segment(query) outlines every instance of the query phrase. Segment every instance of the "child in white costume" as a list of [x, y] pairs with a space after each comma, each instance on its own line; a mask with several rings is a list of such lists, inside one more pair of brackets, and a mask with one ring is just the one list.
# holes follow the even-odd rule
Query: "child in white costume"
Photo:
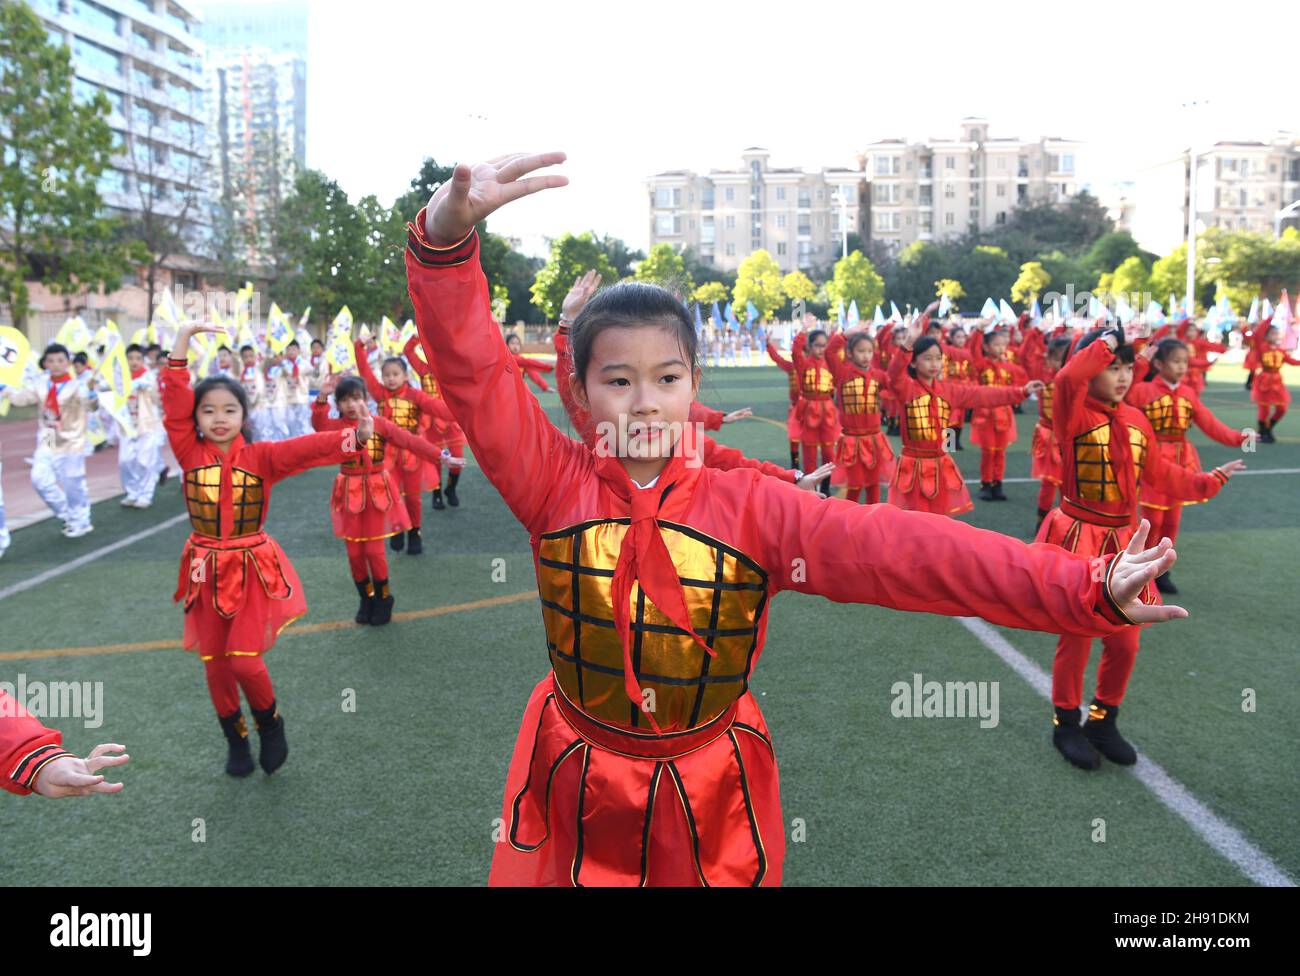
[[126, 406], [134, 431], [134, 436], [128, 436], [125, 430], [121, 431], [119, 447], [119, 470], [125, 495], [121, 503], [124, 507], [147, 508], [151, 506], [161, 473], [167, 469], [163, 451], [166, 435], [162, 422], [161, 403], [157, 373], [145, 366], [143, 350], [136, 344], [127, 347], [126, 355], [132, 378]]
[[36, 405], [40, 407], [37, 442], [31, 473], [32, 485], [55, 515], [64, 522], [63, 535], [75, 539], [93, 531], [85, 471], [85, 457], [90, 451], [87, 431], [89, 416], [98, 406], [96, 393], [69, 371], [71, 362], [67, 349], [60, 344], [50, 344], [41, 357], [41, 367], [46, 371], [24, 388], [6, 389], [5, 394], [13, 405]]

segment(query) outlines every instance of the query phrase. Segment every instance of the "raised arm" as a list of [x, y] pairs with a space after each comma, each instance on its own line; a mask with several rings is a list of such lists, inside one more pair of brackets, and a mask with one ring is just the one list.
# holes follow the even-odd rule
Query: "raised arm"
[[1072, 354], [1055, 376], [1053, 411], [1053, 427], [1059, 437], [1068, 438], [1077, 433], [1078, 419], [1081, 415], [1091, 379], [1107, 368], [1114, 357], [1113, 351], [1104, 339], [1097, 339], [1080, 352]]
[[412, 370], [421, 376], [429, 375], [432, 371], [424, 357], [418, 334], [412, 336], [404, 347], [403, 353]]
[[437, 463], [441, 461], [441, 451], [422, 436], [413, 435], [382, 416], [373, 417], [376, 432], [387, 441], [416, 455], [427, 461]]
[[557, 392], [571, 424], [581, 440], [589, 447], [594, 444], [595, 434], [594, 427], [589, 415], [577, 402], [573, 395], [570, 380], [573, 370], [568, 328], [562, 325], [554, 334], [553, 341], [557, 356]]
[[311, 468], [333, 464], [341, 464], [355, 457], [360, 451], [359, 436], [350, 424], [343, 427], [274, 442], [259, 442], [246, 446], [245, 451], [252, 453], [263, 476], [273, 483]]
[[1013, 405], [1021, 402], [1027, 396], [1025, 386], [978, 386], [970, 384], [941, 381], [937, 384], [945, 398], [955, 407], [961, 409]]
[[765, 346], [767, 354], [772, 361], [785, 372], [790, 373], [794, 368], [793, 363], [782, 354], [777, 347], [774, 340], [769, 338]]
[[160, 378], [164, 425], [173, 452], [182, 468], [192, 467], [191, 461], [200, 444], [194, 418], [194, 397], [190, 371], [183, 360], [169, 358]]
[[359, 375], [363, 380], [372, 398], [377, 402], [381, 403], [393, 394], [379, 382], [370, 366], [367, 351], [363, 341], [357, 338], [354, 342], [354, 357], [356, 361]]

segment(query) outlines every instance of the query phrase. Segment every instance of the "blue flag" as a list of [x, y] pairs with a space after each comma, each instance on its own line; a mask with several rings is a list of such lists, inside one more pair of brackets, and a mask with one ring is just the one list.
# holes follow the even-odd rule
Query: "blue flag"
[[760, 317], [757, 309], [751, 301], [747, 301], [746, 306], [746, 324], [748, 325]]

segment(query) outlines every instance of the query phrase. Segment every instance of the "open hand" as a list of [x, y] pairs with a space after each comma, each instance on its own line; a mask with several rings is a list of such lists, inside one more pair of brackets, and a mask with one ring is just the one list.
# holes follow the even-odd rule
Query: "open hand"
[[[42, 769], [33, 786], [33, 791], [42, 796], [53, 798], [91, 795], [97, 793], [115, 793], [124, 789], [124, 784], [105, 782], [104, 776], [99, 774], [99, 769], [127, 764], [129, 760], [122, 745], [110, 743], [97, 745], [86, 759], [68, 756], [53, 760]], [[105, 755], [111, 752], [124, 753], [119, 756]]]
[[799, 488], [811, 491], [815, 491], [820, 482], [830, 475], [834, 469], [834, 463], [828, 463], [822, 465], [813, 471], [808, 473], [796, 483]]
[[1163, 538], [1155, 547], [1144, 549], [1150, 529], [1150, 521], [1143, 519], [1124, 551], [1117, 557], [1110, 579], [1110, 592], [1115, 601], [1134, 622], [1151, 623], [1183, 618], [1189, 615], [1184, 608], [1171, 605], [1150, 605], [1142, 603], [1139, 598], [1146, 584], [1158, 576], [1170, 570], [1177, 557], [1170, 538]]
[[752, 408], [746, 407], [725, 414], [721, 422], [725, 424], [731, 423], [739, 420], [748, 418], [753, 416]]
[[568, 322], [572, 322], [601, 285], [603, 281], [598, 271], [591, 269], [582, 275], [575, 277], [573, 285], [563, 300], [561, 308], [561, 317]]
[[540, 168], [563, 162], [567, 158], [563, 152], [550, 152], [539, 154], [507, 154], [472, 166], [462, 163], [456, 165], [452, 178], [438, 187], [429, 200], [426, 211], [424, 232], [428, 242], [435, 247], [449, 247], [464, 239], [477, 224], [506, 203], [540, 190], [568, 185], [567, 177], [555, 174], [519, 179], [524, 175]]

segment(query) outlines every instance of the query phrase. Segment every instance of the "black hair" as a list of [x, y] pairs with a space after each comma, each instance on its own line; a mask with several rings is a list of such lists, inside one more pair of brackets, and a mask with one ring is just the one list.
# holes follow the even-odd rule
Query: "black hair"
[[824, 330], [816, 329], [808, 333], [807, 341], [807, 346], [810, 347], [816, 341], [819, 336], [823, 338], [828, 338], [827, 334]]
[[652, 325], [659, 325], [673, 330], [683, 351], [687, 368], [693, 373], [698, 367], [698, 341], [693, 322], [682, 300], [666, 287], [646, 282], [626, 281], [601, 289], [578, 314], [571, 329], [571, 343], [574, 371], [583, 385], [595, 338], [602, 331], [610, 327]]
[[218, 347], [218, 352], [224, 351], [227, 352], [232, 352], [231, 347], [225, 344], [223, 344]]
[[925, 352], [933, 347], [940, 346], [939, 340], [929, 335], [919, 338], [915, 343], [912, 350], [912, 358], [907, 367], [909, 375], [915, 378], [917, 374], [915, 366], [915, 361]]
[[514, 340], [518, 340], [522, 347], [522, 339], [516, 332], [510, 332], [505, 335], [505, 340], [508, 346], [512, 339]]
[[336, 404], [344, 400], [356, 397], [366, 398], [368, 392], [365, 383], [359, 376], [344, 376], [338, 383], [334, 391], [334, 397]]
[[240, 346], [239, 351], [241, 355], [244, 350], [255, 351], [253, 346], [250, 344], [245, 344]]
[[84, 352], [77, 352], [72, 358], [73, 363], [78, 365], [85, 364], [89, 362], [87, 354]]
[[324, 344], [322, 340], [318, 338], [312, 338], [310, 345], [314, 347], [315, 345], [320, 344], [324, 349]]
[[151, 343], [146, 347], [145, 351], [147, 354], [157, 352], [162, 352], [162, 346], [157, 343]]
[[250, 424], [250, 409], [247, 395], [242, 385], [226, 376], [220, 375], [204, 378], [194, 388], [193, 398], [194, 406], [192, 417], [197, 428], [197, 417], [203, 398], [215, 389], [223, 389], [231, 393], [240, 404], [243, 414], [241, 433], [247, 443], [252, 443], [254, 438]]
[[1009, 343], [1010, 339], [1009, 333], [1005, 330], [1001, 328], [997, 328], [983, 333], [982, 344], [982, 349], [986, 351], [989, 347], [989, 343], [998, 335], [1002, 335], [1006, 336]]
[[1157, 345], [1153, 360], [1157, 362], [1163, 362], [1174, 352], [1180, 349], [1186, 352], [1188, 347], [1182, 340], [1173, 337], [1169, 337], [1161, 340]]
[[401, 368], [404, 374], [407, 372], [407, 365], [404, 359], [399, 356], [392, 356], [384, 359], [381, 365], [381, 370], [389, 364], [395, 364]]
[[1120, 328], [1107, 326], [1095, 329], [1084, 335], [1074, 350], [1073, 355], [1077, 355], [1082, 350], [1107, 334], [1114, 335], [1117, 339], [1118, 344], [1115, 350], [1114, 356], [1120, 363], [1129, 364], [1134, 363], [1134, 351], [1133, 346], [1125, 341], [1124, 331]]
[[70, 359], [71, 355], [67, 347], [59, 343], [50, 343], [45, 348], [41, 356], [39, 365], [43, 370], [46, 357], [52, 354], [61, 354]]
[[299, 342], [295, 339], [291, 339], [289, 343], [285, 347], [286, 351], [291, 347], [296, 347], [300, 350], [301, 348]]
[[139, 343], [131, 343], [126, 346], [125, 353], [129, 355], [133, 352], [139, 353], [143, 356], [145, 352], [144, 348]]
[[1047, 345], [1045, 351], [1045, 356], [1048, 358], [1059, 355], [1062, 364], [1068, 356], [1071, 343], [1071, 340], [1067, 337], [1062, 336], [1051, 339]]
[[854, 334], [848, 339], [846, 347], [847, 353], [851, 356], [857, 345], [864, 341], [869, 341], [874, 344], [875, 341], [873, 336], [866, 332], [859, 332]]

